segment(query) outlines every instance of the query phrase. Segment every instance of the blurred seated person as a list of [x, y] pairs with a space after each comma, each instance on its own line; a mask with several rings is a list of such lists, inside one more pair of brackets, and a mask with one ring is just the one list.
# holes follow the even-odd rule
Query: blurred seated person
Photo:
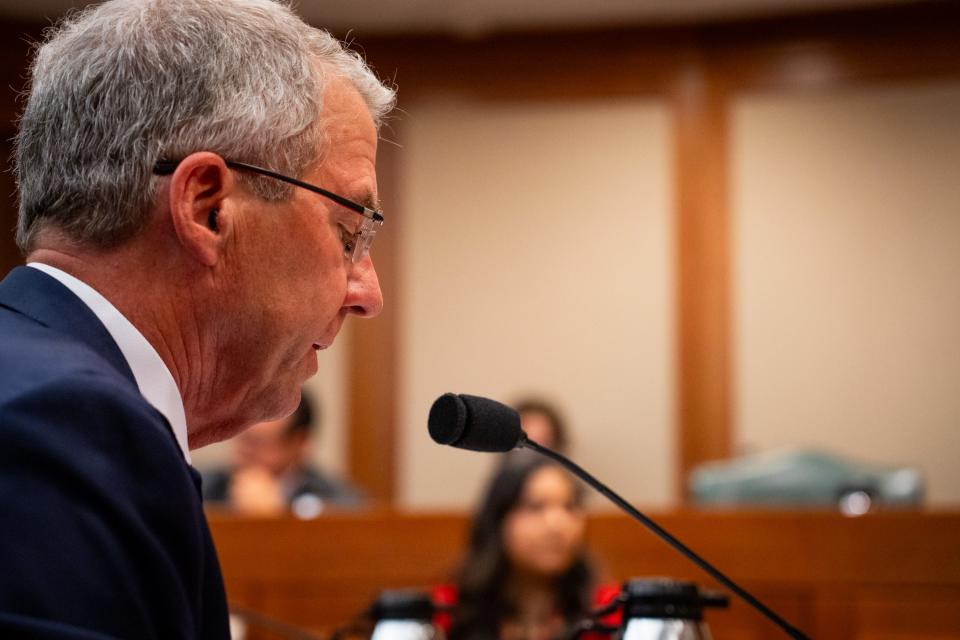
[[275, 516], [291, 511], [300, 518], [313, 518], [328, 506], [355, 508], [363, 503], [362, 494], [350, 485], [325, 473], [309, 462], [310, 448], [316, 429], [313, 409], [307, 395], [301, 391], [300, 404], [295, 412], [285, 419], [259, 423], [234, 437], [233, 442], [233, 461], [230, 466], [205, 473], [203, 477], [204, 503], [219, 505], [237, 514], [257, 516]]
[[514, 403], [514, 408], [520, 416], [521, 422], [521, 427], [530, 439], [539, 444], [552, 450], [565, 454], [569, 445], [566, 424], [558, 409], [548, 402], [537, 398], [527, 398]]
[[472, 523], [468, 548], [454, 585], [439, 587], [433, 594], [439, 604], [452, 605], [451, 614], [438, 616], [437, 623], [446, 631], [449, 640], [545, 640], [561, 637], [568, 628], [596, 606], [610, 602], [620, 590], [617, 586], [595, 589], [594, 572], [585, 550], [585, 515], [581, 485], [557, 464], [530, 452], [518, 451], [507, 455], [491, 482]]

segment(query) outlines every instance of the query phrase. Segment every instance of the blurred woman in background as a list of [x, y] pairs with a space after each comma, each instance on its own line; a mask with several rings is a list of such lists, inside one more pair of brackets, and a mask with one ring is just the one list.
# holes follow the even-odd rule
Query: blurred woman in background
[[522, 428], [529, 438], [541, 445], [561, 453], [566, 453], [570, 444], [565, 420], [562, 416], [559, 409], [549, 401], [535, 397], [528, 397], [515, 402], [513, 406], [520, 416]]
[[581, 486], [559, 466], [547, 459], [523, 451], [509, 455], [492, 480], [473, 522], [468, 548], [455, 587], [440, 588], [435, 595], [439, 602], [452, 605], [452, 620], [442, 621], [451, 640], [545, 640], [562, 635], [569, 626], [583, 617], [598, 600], [594, 596], [593, 572], [585, 552], [585, 516]]

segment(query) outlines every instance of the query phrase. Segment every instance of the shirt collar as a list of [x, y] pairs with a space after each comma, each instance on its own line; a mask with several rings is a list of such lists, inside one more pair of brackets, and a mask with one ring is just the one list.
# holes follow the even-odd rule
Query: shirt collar
[[44, 272], [57, 280], [83, 301], [99, 319], [116, 343], [131, 369], [142, 396], [167, 419], [187, 463], [191, 463], [184, 406], [177, 386], [168, 368], [152, 346], [128, 319], [97, 291], [77, 278], [57, 268], [38, 262], [33, 262], [26, 265]]

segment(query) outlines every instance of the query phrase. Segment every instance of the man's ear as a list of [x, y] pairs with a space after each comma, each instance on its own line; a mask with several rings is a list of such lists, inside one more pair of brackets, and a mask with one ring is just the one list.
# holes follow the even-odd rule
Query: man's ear
[[234, 193], [236, 186], [233, 174], [220, 156], [209, 152], [198, 152], [188, 156], [180, 162], [171, 177], [169, 188], [169, 212], [174, 231], [182, 247], [199, 262], [209, 267], [217, 263], [225, 245], [224, 239], [230, 232], [231, 211], [225, 200]]

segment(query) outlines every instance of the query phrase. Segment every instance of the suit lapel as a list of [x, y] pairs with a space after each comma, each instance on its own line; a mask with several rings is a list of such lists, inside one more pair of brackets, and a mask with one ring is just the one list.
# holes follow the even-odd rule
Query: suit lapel
[[136, 386], [134, 375], [118, 346], [106, 329], [89, 307], [67, 288], [55, 279], [37, 269], [26, 267], [16, 267], [0, 284], [0, 305], [22, 314], [47, 327], [72, 337], [83, 342], [105, 359]]

